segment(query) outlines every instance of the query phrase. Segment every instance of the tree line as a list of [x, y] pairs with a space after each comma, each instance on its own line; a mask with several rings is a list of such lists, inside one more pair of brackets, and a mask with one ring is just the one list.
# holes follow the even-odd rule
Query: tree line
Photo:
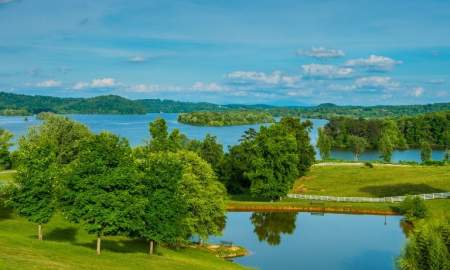
[[191, 125], [210, 126], [222, 126], [241, 125], [263, 123], [273, 123], [274, 119], [272, 115], [266, 112], [251, 111], [245, 110], [241, 110], [237, 111], [211, 112], [200, 112], [182, 113], [178, 115], [178, 121], [182, 123]]
[[125, 138], [106, 132], [95, 134], [82, 124], [58, 115], [46, 114], [40, 126], [30, 128], [27, 133], [18, 140], [18, 147], [13, 156], [17, 172], [13, 183], [6, 188], [6, 204], [17, 213], [37, 225], [38, 239], [43, 240], [44, 227], [56, 213], [60, 213], [69, 221], [80, 224], [89, 233], [97, 236], [97, 254], [101, 253], [101, 241], [105, 236], [122, 235], [148, 240], [149, 253], [153, 253], [159, 243], [172, 247], [179, 247], [189, 242], [194, 236], [204, 241], [211, 235], [220, 234], [225, 224], [225, 202], [227, 193], [247, 192], [256, 197], [274, 200], [286, 195], [295, 180], [307, 171], [314, 160], [314, 151], [309, 142], [308, 131], [311, 127], [311, 122], [302, 122], [294, 118], [285, 118], [280, 122], [256, 131], [251, 129], [244, 134], [240, 144], [232, 147], [226, 155], [214, 136], [208, 135], [202, 140], [190, 140], [176, 128], [170, 132], [164, 119], [158, 119], [149, 124], [150, 141], [132, 149]]
[[450, 144], [450, 111], [426, 114], [410, 117], [402, 117], [393, 119], [389, 118], [385, 119], [368, 119], [358, 118], [358, 119], [342, 117], [334, 118], [327, 123], [324, 128], [319, 130], [319, 136], [317, 145], [323, 159], [329, 158], [331, 149], [345, 149], [350, 150], [354, 153], [356, 158], [367, 149], [379, 150], [382, 159], [387, 162], [391, 162], [392, 152], [396, 149], [421, 148], [422, 161], [427, 161], [431, 159], [431, 152], [433, 148], [446, 150], [446, 158], [448, 159]]

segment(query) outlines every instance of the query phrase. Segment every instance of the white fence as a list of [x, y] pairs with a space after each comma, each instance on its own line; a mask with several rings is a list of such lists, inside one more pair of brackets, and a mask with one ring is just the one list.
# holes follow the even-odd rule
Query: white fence
[[[306, 200], [326, 201], [341, 202], [374, 202], [378, 203], [387, 202], [391, 202], [391, 203], [403, 201], [407, 196], [398, 196], [378, 198], [360, 197], [347, 197], [325, 196], [316, 195], [296, 194], [288, 194], [287, 197], [292, 198]], [[419, 197], [425, 200], [440, 199], [445, 199], [450, 198], [450, 191], [445, 193], [435, 193], [415, 195], [410, 195], [415, 197]]]

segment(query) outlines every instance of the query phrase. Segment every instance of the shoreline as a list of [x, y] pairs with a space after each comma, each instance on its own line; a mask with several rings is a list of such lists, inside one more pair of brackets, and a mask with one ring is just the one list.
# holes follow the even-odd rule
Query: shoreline
[[343, 206], [335, 205], [331, 206], [327, 205], [320, 206], [298, 205], [294, 203], [290, 204], [251, 202], [229, 202], [226, 207], [226, 211], [233, 212], [300, 212], [323, 213], [345, 214], [368, 215], [379, 215], [400, 216], [401, 214], [393, 209], [378, 209], [370, 207], [358, 207], [356, 208], [351, 205], [341, 205]]

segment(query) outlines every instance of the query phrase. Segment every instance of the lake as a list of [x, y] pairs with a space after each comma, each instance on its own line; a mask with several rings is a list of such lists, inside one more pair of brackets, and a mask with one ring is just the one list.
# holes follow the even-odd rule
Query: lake
[[[144, 115], [67, 115], [73, 119], [82, 122], [95, 132], [108, 131], [115, 133], [127, 138], [131, 145], [135, 146], [143, 143], [149, 139], [148, 124], [152, 121], [159, 117], [164, 118], [167, 122], [170, 130], [177, 128], [191, 139], [202, 139], [208, 133], [216, 136], [219, 142], [225, 146], [237, 144], [244, 131], [250, 128], [258, 129], [261, 125], [250, 125], [219, 127], [205, 127], [185, 125], [177, 122], [177, 114], [160, 113], [153, 113]], [[28, 121], [25, 121], [23, 117], [0, 116], [0, 127], [7, 129], [14, 133], [16, 137], [24, 134], [29, 127], [41, 123], [34, 117], [28, 117]], [[420, 162], [420, 153], [416, 148], [402, 151], [394, 151], [392, 161], [397, 162], [401, 160]], [[318, 134], [317, 130], [326, 124], [328, 120], [316, 119], [312, 119], [313, 127], [311, 134], [312, 144], [316, 144]], [[346, 160], [353, 160], [353, 154], [349, 151], [336, 151], [331, 154], [332, 158]], [[367, 151], [360, 156], [360, 160], [375, 160], [379, 159], [379, 154], [375, 151]], [[432, 156], [432, 160], [442, 160], [444, 157], [444, 150], [434, 150]], [[320, 159], [318, 152], [315, 158]]]
[[222, 237], [213, 237], [209, 242], [231, 241], [236, 245], [241, 245], [249, 251], [251, 255], [234, 259], [236, 263], [264, 270], [290, 270], [294, 269], [317, 270], [386, 270], [395, 269], [395, 259], [400, 253], [405, 241], [405, 237], [400, 225], [401, 217], [397, 216], [386, 216], [329, 214], [320, 215], [301, 212], [229, 212], [227, 216], [227, 223]]

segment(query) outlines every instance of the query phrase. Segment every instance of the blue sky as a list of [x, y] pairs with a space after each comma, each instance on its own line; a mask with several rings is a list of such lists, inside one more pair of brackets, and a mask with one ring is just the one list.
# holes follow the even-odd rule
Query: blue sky
[[123, 0], [94, 1], [82, 0], [0, 0], [0, 90], [18, 93], [76, 97], [106, 94], [116, 94], [130, 98], [157, 98], [222, 103], [262, 103], [280, 105], [317, 104], [327, 102], [358, 105], [448, 102], [450, 98], [450, 1], [431, 0], [425, 1], [352, 1], [330, 0], [325, 1], [273, 0], [187, 0], [183, 1]]

